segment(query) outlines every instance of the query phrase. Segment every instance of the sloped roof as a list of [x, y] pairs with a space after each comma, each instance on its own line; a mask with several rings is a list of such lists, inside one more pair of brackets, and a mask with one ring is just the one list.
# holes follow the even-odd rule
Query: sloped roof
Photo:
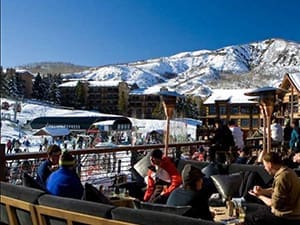
[[245, 93], [252, 91], [254, 89], [213, 89], [212, 92], [211, 96], [207, 98], [204, 102], [204, 104], [215, 104], [216, 101], [227, 101], [232, 104], [235, 103], [241, 104], [242, 103], [246, 103], [253, 104], [253, 101], [249, 100], [253, 98], [253, 97], [246, 96]]
[[55, 137], [60, 136], [65, 136], [70, 134], [70, 132], [68, 128], [60, 127], [43, 127], [43, 128], [39, 130], [32, 135], [37, 136], [43, 136], [43, 135]]
[[296, 87], [299, 92], [300, 90], [300, 73], [290, 73], [289, 75], [290, 79], [293, 83], [295, 87]]

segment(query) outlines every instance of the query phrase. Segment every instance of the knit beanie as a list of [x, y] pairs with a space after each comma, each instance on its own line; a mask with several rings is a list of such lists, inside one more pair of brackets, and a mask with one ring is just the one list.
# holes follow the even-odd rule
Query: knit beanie
[[61, 166], [65, 166], [69, 167], [70, 166], [74, 166], [75, 164], [76, 163], [74, 158], [70, 152], [66, 151], [64, 151], [60, 157], [59, 164]]

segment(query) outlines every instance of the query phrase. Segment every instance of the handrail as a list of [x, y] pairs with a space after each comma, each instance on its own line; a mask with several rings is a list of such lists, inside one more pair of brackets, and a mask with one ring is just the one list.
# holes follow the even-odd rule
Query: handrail
[[[158, 149], [162, 149], [166, 146], [163, 144], [153, 144], [151, 145], [146, 145], [126, 146], [122, 146], [114, 148], [90, 148], [84, 149], [70, 150], [71, 154], [76, 155], [83, 155], [97, 153], [95, 154], [105, 153], [109, 153], [135, 151], [139, 151], [155, 149], [160, 148]], [[5, 145], [0, 145], [0, 160], [1, 158], [0, 167], [0, 180], [5, 182], [5, 173], [6, 165], [7, 161], [15, 160], [32, 159], [39, 159], [48, 157], [46, 152], [25, 152], [13, 154], [5, 154]], [[206, 140], [202, 140], [200, 141], [193, 142], [177, 143], [169, 144], [169, 149], [174, 148], [176, 149], [174, 157], [179, 158], [181, 153], [181, 148], [186, 147], [206, 145], [210, 143]]]

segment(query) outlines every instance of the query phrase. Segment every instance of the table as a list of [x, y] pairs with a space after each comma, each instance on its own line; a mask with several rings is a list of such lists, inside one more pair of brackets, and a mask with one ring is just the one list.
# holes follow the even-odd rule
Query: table
[[244, 218], [237, 218], [234, 214], [233, 216], [229, 216], [227, 210], [225, 206], [221, 206], [223, 207], [210, 207], [210, 210], [215, 213], [214, 221], [217, 222], [228, 225], [243, 225], [244, 223]]
[[128, 196], [111, 196], [113, 197], [109, 197], [109, 198], [111, 202], [114, 206], [133, 208], [134, 208], [134, 206], [133, 202], [135, 198]]

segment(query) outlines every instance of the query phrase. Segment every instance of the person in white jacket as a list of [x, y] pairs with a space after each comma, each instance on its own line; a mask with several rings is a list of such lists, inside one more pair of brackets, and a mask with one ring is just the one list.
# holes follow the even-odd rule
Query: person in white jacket
[[240, 127], [239, 128], [234, 120], [230, 120], [228, 123], [229, 128], [231, 131], [234, 138], [235, 146], [236, 146], [238, 150], [242, 150], [244, 147], [244, 143], [243, 132]]
[[280, 124], [279, 123], [277, 118], [273, 119], [271, 126], [271, 137], [273, 142], [275, 143], [282, 144], [283, 140], [283, 130]]

